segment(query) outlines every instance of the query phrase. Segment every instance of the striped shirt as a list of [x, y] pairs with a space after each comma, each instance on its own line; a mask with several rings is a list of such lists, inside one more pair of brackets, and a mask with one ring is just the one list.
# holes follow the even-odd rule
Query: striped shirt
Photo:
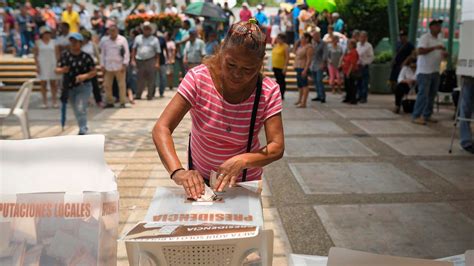
[[[255, 95], [255, 90], [250, 97], [241, 103], [233, 104], [226, 102], [216, 89], [206, 65], [199, 65], [188, 72], [178, 88], [178, 93], [184, 97], [191, 105], [190, 115], [192, 120], [191, 137], [191, 145], [193, 169], [198, 171], [205, 179], [209, 179], [211, 169], [217, 171], [220, 165], [228, 159], [232, 157], [246, 152], [249, 129]], [[279, 87], [271, 78], [263, 78], [262, 90], [257, 115], [251, 152], [261, 149], [258, 137], [258, 133], [266, 120], [282, 111], [282, 102]], [[263, 168], [253, 168], [247, 170], [247, 181], [261, 179]], [[230, 125], [231, 131], [226, 130]], [[242, 176], [238, 176], [240, 181]]]

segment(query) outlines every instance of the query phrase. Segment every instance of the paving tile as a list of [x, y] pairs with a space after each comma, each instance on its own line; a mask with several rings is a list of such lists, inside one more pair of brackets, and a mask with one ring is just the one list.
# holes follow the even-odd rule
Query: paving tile
[[446, 203], [417, 203], [397, 204], [388, 204], [342, 205], [315, 205], [315, 209], [331, 238], [336, 246], [382, 254], [389, 254], [397, 256], [404, 256], [424, 258], [437, 258], [460, 254], [474, 246], [474, 222]]
[[[427, 138], [419, 137], [382, 137], [378, 139], [385, 143], [400, 153], [404, 155], [411, 156], [446, 156], [451, 155], [448, 153], [450, 142], [450, 138], [432, 137], [425, 137]], [[468, 153], [460, 149], [456, 142], [453, 147], [453, 155], [468, 155]]]
[[437, 174], [441, 176], [453, 184], [461, 190], [474, 190], [474, 172], [473, 168], [474, 162], [471, 160], [438, 160], [436, 161], [420, 161], [419, 164]]
[[344, 163], [296, 163], [290, 164], [290, 168], [303, 190], [307, 194], [329, 194], [372, 193], [397, 193], [424, 192], [428, 190], [422, 186], [409, 176], [398, 169], [390, 163], [353, 163], [348, 162]]
[[290, 108], [284, 108], [282, 112], [282, 116], [284, 121], [289, 121], [295, 119], [305, 120], [312, 119], [323, 119], [324, 115], [317, 111], [311, 108], [302, 109], [298, 109], [293, 107], [288, 107]]
[[375, 120], [353, 120], [355, 121], [350, 121], [358, 127], [362, 129], [366, 132], [370, 134], [430, 134], [436, 134], [436, 131], [425, 126], [416, 125], [410, 122], [405, 121]]
[[387, 119], [387, 118], [391, 119], [400, 117], [401, 116], [397, 115], [386, 109], [374, 108], [337, 108], [339, 109], [334, 109], [335, 112], [344, 118], [354, 119], [363, 119], [361, 118], [370, 119]]
[[291, 157], [346, 157], [369, 156], [375, 156], [376, 153], [354, 138], [348, 138], [344, 137], [338, 138], [302, 138], [290, 137], [285, 139], [285, 148], [286, 156]]
[[264, 220], [264, 229], [270, 229], [274, 231], [274, 250], [273, 252], [274, 256], [286, 256], [292, 252], [290, 244], [284, 229], [280, 218], [278, 212], [276, 208], [263, 208]]
[[343, 129], [338, 126], [334, 122], [327, 120], [315, 120], [311, 121], [299, 120], [288, 120], [284, 122], [284, 128], [285, 136], [292, 135], [300, 135], [323, 134], [342, 134], [347, 133]]

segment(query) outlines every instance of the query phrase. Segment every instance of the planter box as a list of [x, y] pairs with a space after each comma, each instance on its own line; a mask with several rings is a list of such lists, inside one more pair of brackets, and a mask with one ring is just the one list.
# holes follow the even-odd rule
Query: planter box
[[388, 80], [390, 75], [391, 68], [391, 64], [390, 63], [386, 63], [384, 64], [373, 64], [369, 66], [370, 79], [369, 82], [369, 90], [371, 93], [380, 94], [388, 94], [392, 93], [392, 92], [388, 84]]

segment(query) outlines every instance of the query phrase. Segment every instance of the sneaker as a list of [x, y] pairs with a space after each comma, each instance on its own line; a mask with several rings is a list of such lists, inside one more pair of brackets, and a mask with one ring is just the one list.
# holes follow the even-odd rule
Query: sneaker
[[120, 103], [120, 108], [126, 108], [126, 105], [122, 103], [121, 105]]
[[363, 104], [367, 103], [367, 100], [365, 99], [361, 99], [360, 98], [359, 103]]
[[426, 118], [425, 117], [425, 121], [431, 123], [438, 123], [438, 120], [434, 118], [430, 117]]
[[106, 108], [114, 108], [115, 107], [114, 104], [109, 104], [111, 103], [107, 104], [103, 107]]
[[462, 149], [469, 153], [474, 154], [474, 146], [472, 145], [466, 147], [462, 147]]
[[312, 98], [311, 101], [321, 101], [321, 98], [317, 97], [316, 98]]
[[321, 103], [326, 103], [326, 101], [327, 100], [323, 99], [322, 98]]
[[414, 119], [413, 118], [412, 123], [422, 125], [426, 125], [426, 123], [425, 119], [424, 119], [420, 117]]

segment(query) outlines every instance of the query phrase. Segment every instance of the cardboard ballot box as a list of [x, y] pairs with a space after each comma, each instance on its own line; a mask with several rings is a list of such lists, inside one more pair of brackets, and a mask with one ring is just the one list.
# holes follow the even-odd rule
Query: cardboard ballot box
[[116, 241], [118, 234], [118, 193], [114, 174], [107, 166], [104, 159], [104, 136], [97, 135], [87, 136], [68, 136], [28, 140], [0, 140], [0, 265], [116, 265]]
[[196, 202], [186, 200], [185, 192], [182, 187], [171, 188], [161, 187], [157, 189], [144, 221], [153, 222], [159, 225], [184, 225], [217, 224], [250, 225], [263, 227], [263, 215], [260, 195], [241, 187], [233, 187], [218, 195], [219, 200], [212, 202]]
[[262, 207], [259, 194], [242, 187], [236, 187], [228, 189], [223, 193], [219, 193], [216, 200], [212, 202], [197, 202], [186, 199], [185, 193], [181, 187], [171, 188], [161, 187], [157, 189], [149, 208], [144, 222], [139, 223], [122, 238], [126, 243], [127, 253], [130, 265], [184, 265], [237, 265], [257, 263], [259, 265], [271, 265], [273, 249], [273, 230], [263, 230], [263, 218]]

